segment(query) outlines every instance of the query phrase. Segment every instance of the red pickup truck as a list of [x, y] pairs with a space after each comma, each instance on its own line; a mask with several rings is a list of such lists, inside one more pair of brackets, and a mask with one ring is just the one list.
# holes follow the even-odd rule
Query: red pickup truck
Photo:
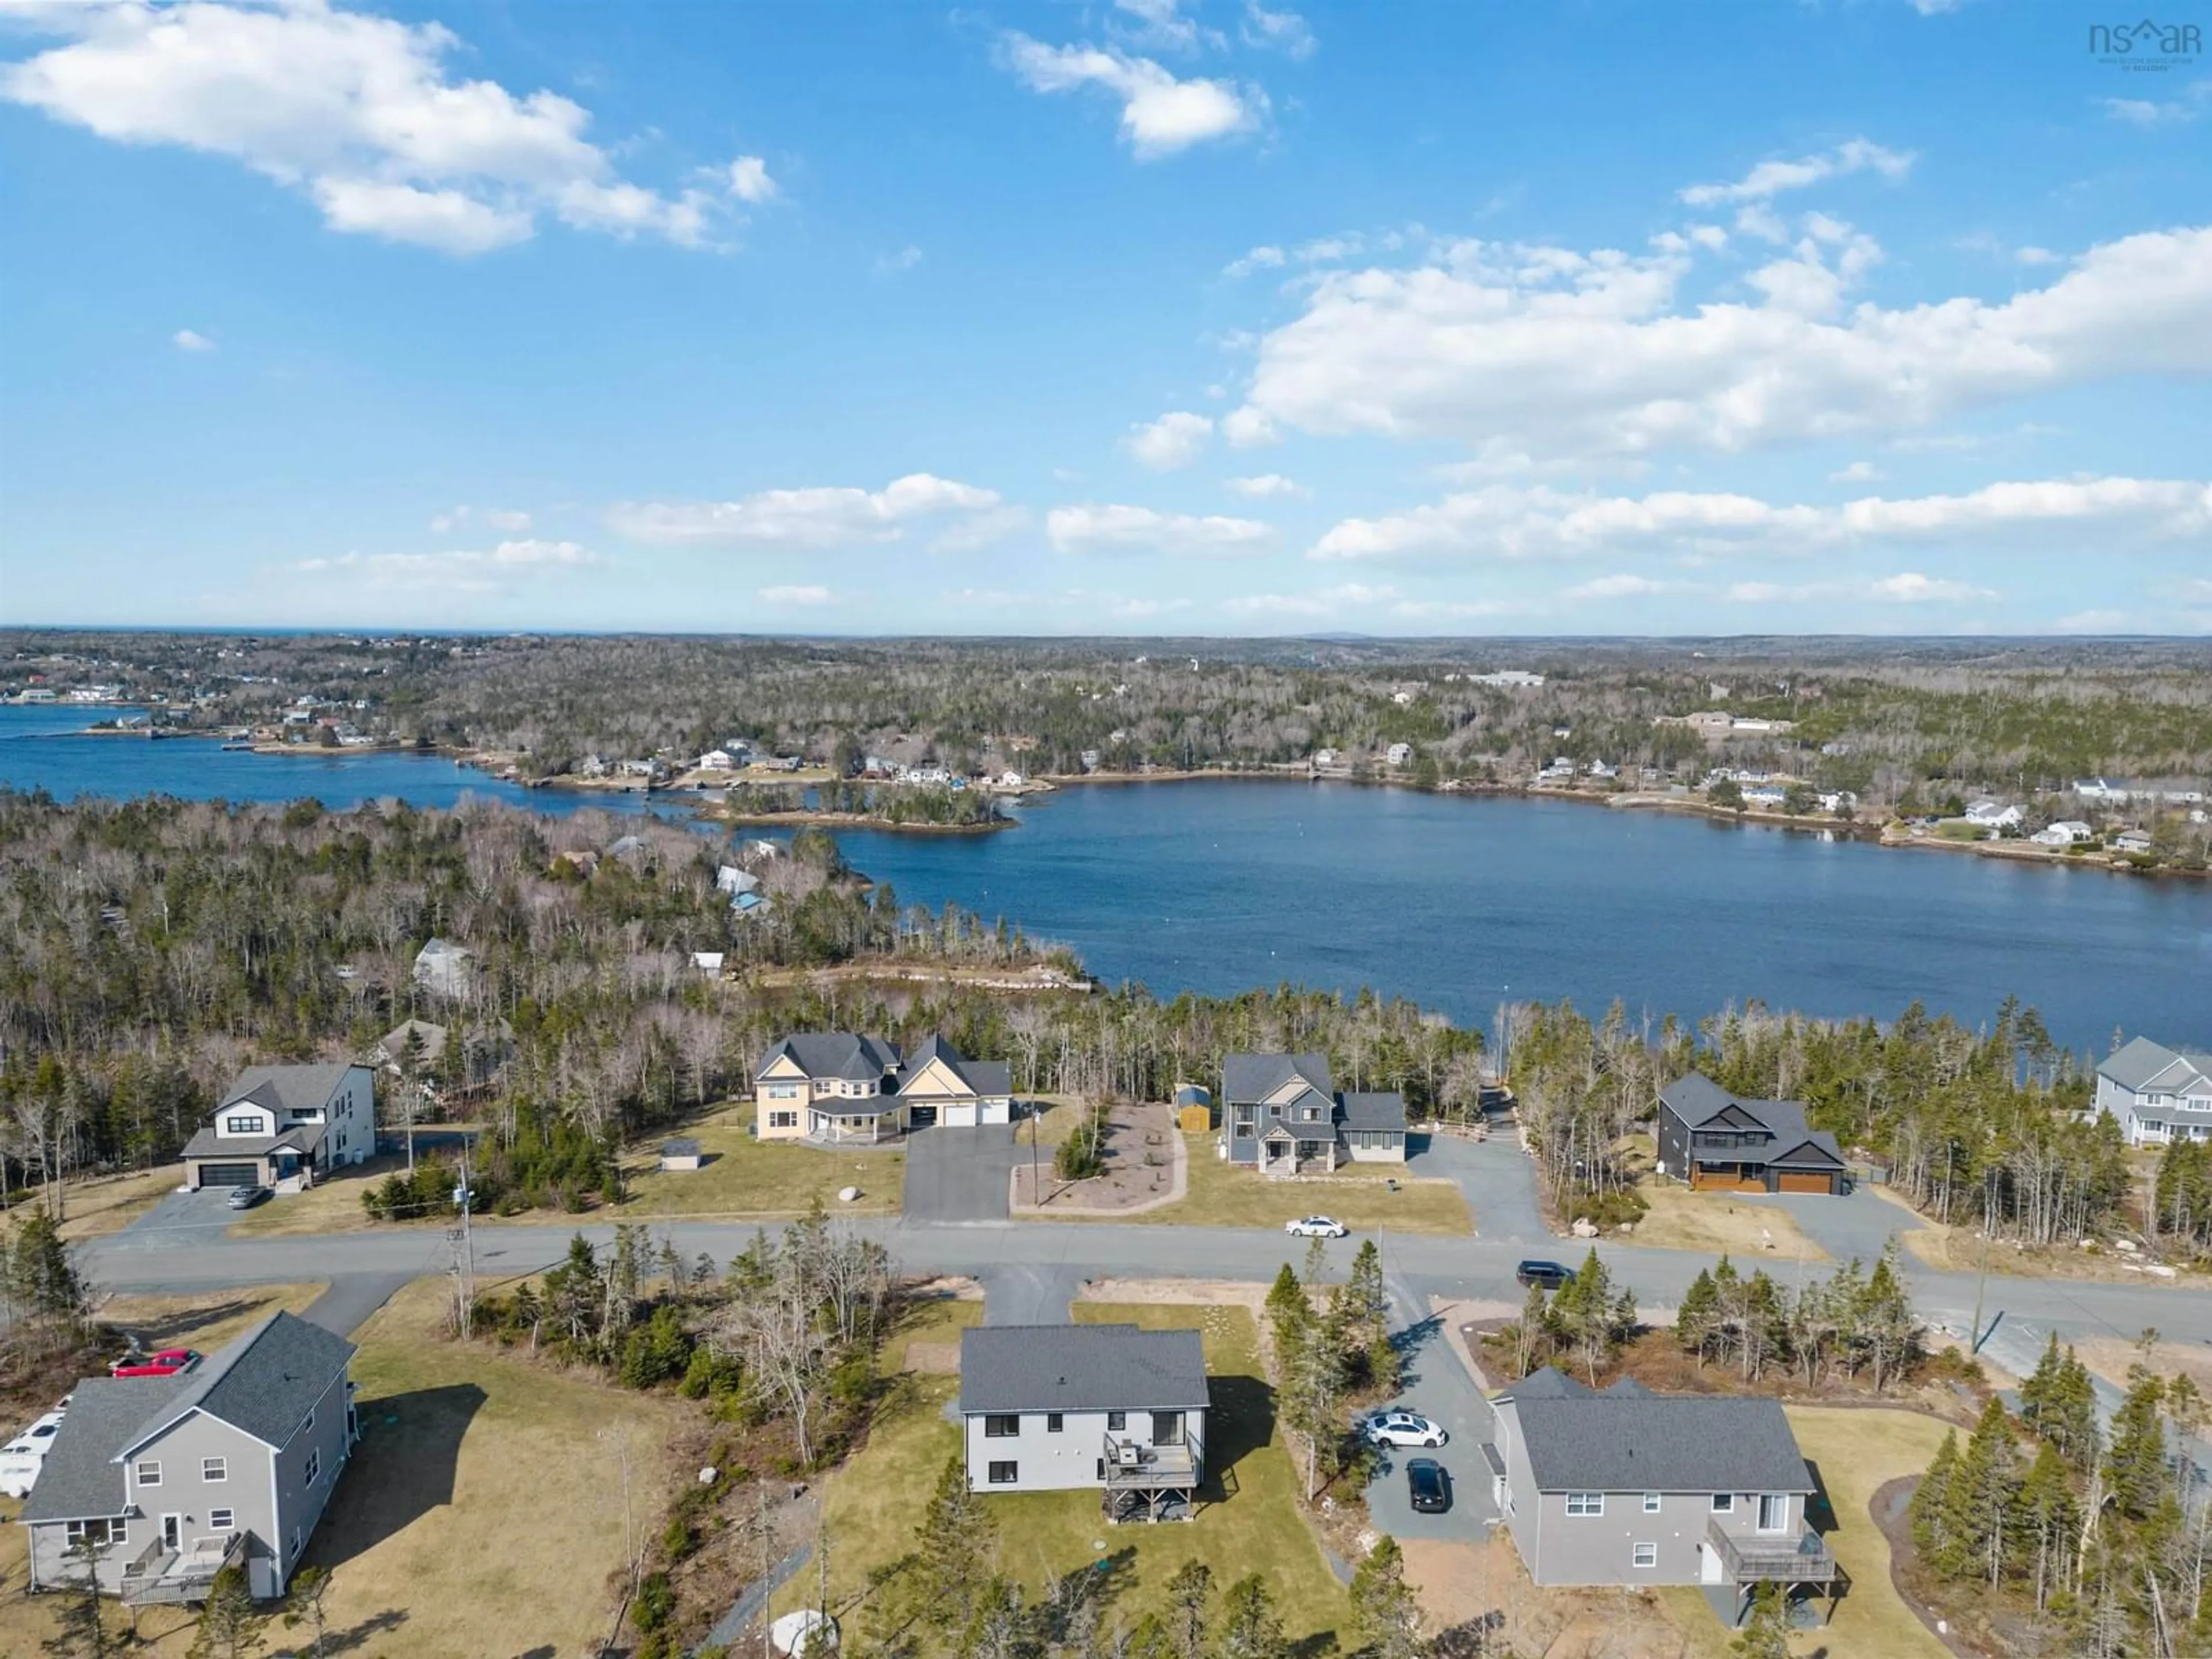
[[190, 1371], [202, 1358], [197, 1351], [186, 1349], [167, 1349], [149, 1355], [132, 1355], [116, 1361], [111, 1365], [110, 1375], [113, 1377], [170, 1376]]

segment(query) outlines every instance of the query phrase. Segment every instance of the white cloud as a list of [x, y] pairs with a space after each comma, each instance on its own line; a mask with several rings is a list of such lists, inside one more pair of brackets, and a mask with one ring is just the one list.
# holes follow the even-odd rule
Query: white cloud
[[1224, 601], [1221, 607], [1226, 612], [1242, 615], [1270, 615], [1327, 617], [1338, 614], [1346, 608], [1381, 604], [1396, 597], [1395, 587], [1349, 584], [1308, 593], [1262, 592], [1236, 597]]
[[763, 158], [755, 155], [741, 155], [732, 161], [728, 167], [729, 190], [732, 194], [743, 202], [757, 204], [772, 200], [780, 194], [780, 187], [769, 173]]
[[1226, 415], [1220, 422], [1221, 433], [1232, 447], [1247, 448], [1267, 446], [1278, 441], [1279, 435], [1272, 420], [1261, 411], [1248, 404]]
[[1285, 255], [1279, 246], [1263, 245], [1251, 248], [1247, 253], [1224, 267], [1223, 276], [1234, 280], [1241, 279], [1257, 270], [1282, 267], [1285, 261]]
[[1998, 599], [1996, 591], [1957, 580], [1933, 578], [1914, 571], [1869, 580], [1833, 580], [1789, 586], [1766, 581], [1742, 581], [1729, 586], [1721, 598], [1732, 604], [1801, 604], [1814, 601], [1867, 600], [1899, 604], [1954, 603]]
[[1088, 46], [1052, 47], [1019, 33], [1008, 33], [1002, 40], [1006, 59], [1014, 74], [1033, 90], [1050, 94], [1095, 85], [1121, 100], [1121, 131], [1139, 160], [1151, 160], [1256, 127], [1268, 110], [1266, 94], [1259, 88], [1195, 77], [1180, 80], [1151, 59]]
[[1028, 509], [1010, 505], [975, 511], [957, 520], [931, 539], [928, 549], [936, 553], [957, 554], [978, 551], [1000, 543], [1026, 527], [1031, 520]]
[[768, 490], [731, 501], [693, 503], [637, 502], [618, 504], [606, 514], [610, 527], [628, 538], [659, 544], [770, 544], [812, 548], [898, 540], [910, 521], [939, 515], [988, 512], [1000, 506], [999, 493], [919, 472], [896, 480], [879, 491], [836, 486]]
[[189, 353], [203, 353], [216, 350], [216, 342], [191, 328], [178, 330], [171, 337], [174, 349]]
[[1284, 475], [1270, 473], [1247, 477], [1231, 477], [1224, 480], [1225, 486], [1237, 494], [1252, 499], [1310, 496], [1311, 490]]
[[1795, 249], [1796, 283], [1776, 271], [1765, 303], [1686, 302], [1680, 291], [1693, 257], [1461, 242], [1417, 269], [1346, 270], [1321, 277], [1300, 316], [1261, 339], [1245, 405], [1223, 420], [1224, 435], [1279, 426], [1319, 434], [1370, 433], [1483, 444], [1507, 436], [1533, 454], [1637, 454], [1680, 447], [1735, 451], [1784, 441], [1909, 431], [1958, 410], [2079, 382], [2136, 373], [2184, 377], [2212, 373], [2212, 228], [2142, 233], [2088, 249], [2053, 282], [1996, 304], [1966, 296], [1895, 309], [1863, 302], [1838, 316], [1814, 315], [1872, 255], [1826, 220]]
[[1139, 27], [1124, 31], [1125, 37], [1139, 46], [1186, 52], [1194, 51], [1203, 42], [1218, 46], [1225, 44], [1218, 31], [1201, 28], [1194, 20], [1181, 14], [1179, 0], [1113, 0], [1115, 12], [1136, 19]]
[[1886, 178], [1897, 179], [1908, 172], [1915, 158], [1911, 153], [1891, 150], [1863, 137], [1856, 137], [1829, 151], [1790, 161], [1771, 160], [1756, 165], [1741, 179], [1732, 183], [1711, 183], [1688, 186], [1678, 192], [1680, 200], [1695, 207], [1766, 200], [1781, 192], [1808, 187], [1830, 179], [1872, 168]]
[[1858, 483], [1878, 481], [1885, 476], [1880, 468], [1871, 462], [1859, 459], [1827, 475], [1832, 482]]
[[1497, 484], [1383, 517], [1345, 519], [1323, 534], [1310, 552], [1318, 560], [1387, 560], [1449, 557], [1510, 561], [1586, 557], [1639, 551], [1705, 556], [1748, 553], [1787, 556], [1892, 544], [2002, 538], [2009, 544], [2039, 533], [2071, 538], [2091, 528], [2104, 537], [2156, 541], [2212, 538], [2212, 488], [2200, 482], [2100, 478], [1996, 483], [1966, 494], [1893, 499], [1869, 496], [1838, 506], [1778, 505], [1741, 494], [1662, 491], [1636, 498]]
[[428, 524], [432, 532], [442, 534], [449, 532], [473, 521], [480, 522], [490, 529], [513, 533], [527, 531], [532, 526], [532, 515], [526, 511], [487, 508], [478, 509], [462, 504], [433, 516]]
[[2109, 117], [2140, 127], [2176, 126], [2193, 123], [2212, 106], [2212, 79], [2201, 79], [2191, 83], [2179, 97], [2161, 101], [2112, 97], [2100, 100]]
[[1257, 0], [1246, 0], [1241, 32], [1247, 45], [1279, 51], [1297, 61], [1310, 57], [1316, 46], [1316, 38], [1304, 16], [1290, 10], [1269, 11]]
[[1678, 585], [1630, 573], [1623, 573], [1600, 577], [1578, 584], [1565, 590], [1561, 598], [1571, 600], [1599, 600], [1650, 596], [1669, 591]]
[[503, 591], [514, 574], [526, 569], [574, 568], [602, 562], [586, 547], [571, 541], [509, 540], [488, 550], [452, 550], [428, 553], [351, 553], [300, 560], [289, 567], [293, 572], [325, 578], [349, 578], [368, 588], [477, 593]]
[[923, 261], [924, 254], [918, 246], [908, 244], [891, 254], [878, 255], [875, 261], [875, 268], [880, 274], [896, 274], [912, 270]]
[[595, 556], [574, 541], [532, 538], [501, 542], [492, 551], [489, 556], [494, 562], [503, 565], [576, 565], [597, 562]]
[[531, 514], [526, 511], [515, 510], [486, 509], [481, 515], [483, 522], [493, 529], [511, 532], [518, 532], [529, 530], [532, 521]]
[[1152, 554], [1191, 557], [1235, 556], [1259, 552], [1273, 540], [1273, 527], [1258, 521], [1226, 516], [1180, 514], [1127, 505], [1083, 505], [1055, 508], [1046, 514], [1046, 535], [1055, 550], [1065, 554]]
[[764, 604], [783, 606], [805, 606], [818, 605], [829, 603], [833, 596], [827, 587], [817, 585], [777, 585], [758, 589], [758, 597]]
[[1205, 447], [1213, 430], [1213, 422], [1207, 416], [1187, 411], [1171, 411], [1150, 423], [1134, 426], [1124, 441], [1126, 449], [1143, 465], [1157, 471], [1177, 470], [1191, 464]]
[[439, 23], [411, 24], [307, 0], [269, 6], [201, 0], [158, 7], [136, 0], [18, 11], [22, 25], [68, 40], [0, 70], [0, 95], [122, 143], [178, 145], [230, 158], [315, 200], [330, 228], [469, 255], [526, 240], [546, 213], [579, 228], [656, 235], [688, 246], [707, 240], [708, 198], [690, 190], [671, 196], [620, 180], [608, 153], [585, 137], [590, 114], [575, 101], [546, 89], [519, 97], [493, 81], [451, 79], [445, 61], [462, 43]]

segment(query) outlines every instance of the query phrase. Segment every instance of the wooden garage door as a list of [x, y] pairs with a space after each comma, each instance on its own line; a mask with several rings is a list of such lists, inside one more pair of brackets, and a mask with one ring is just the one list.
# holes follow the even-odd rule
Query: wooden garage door
[[1778, 1187], [1782, 1192], [1828, 1194], [1832, 1189], [1832, 1177], [1826, 1173], [1814, 1171], [1785, 1171], [1779, 1172]]

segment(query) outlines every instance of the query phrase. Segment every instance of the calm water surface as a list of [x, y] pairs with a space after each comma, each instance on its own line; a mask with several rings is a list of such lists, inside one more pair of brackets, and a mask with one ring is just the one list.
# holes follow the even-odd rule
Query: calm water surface
[[[1563, 803], [1433, 796], [1340, 785], [1209, 782], [1066, 789], [1025, 805], [1022, 826], [987, 837], [842, 834], [847, 856], [908, 902], [957, 903], [1075, 947], [1095, 973], [1159, 991], [1230, 992], [1286, 980], [1349, 990], [1368, 983], [1486, 1027], [1501, 999], [1569, 997], [1595, 1009], [1620, 996], [1633, 1009], [1697, 1015], [1753, 999], [1824, 1016], [1893, 1015], [1916, 1000], [1970, 1021], [1986, 1021], [2008, 994], [2040, 1009], [2060, 1042], [2102, 1053], [2115, 1026], [2172, 1042], [2212, 1042], [2212, 885], [2031, 866]], [[311, 793], [337, 808], [388, 795], [439, 807], [472, 795], [559, 812], [592, 805], [636, 811], [640, 799], [523, 790], [437, 758], [386, 753], [275, 758], [221, 751], [212, 742], [64, 736], [92, 718], [82, 710], [0, 708], [0, 783], [70, 797], [149, 793], [268, 802]]]

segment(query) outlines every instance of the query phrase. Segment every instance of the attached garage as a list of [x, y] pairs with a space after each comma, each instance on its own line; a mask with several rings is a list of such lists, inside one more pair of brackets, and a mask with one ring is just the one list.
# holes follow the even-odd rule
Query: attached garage
[[1833, 1176], [1826, 1171], [1793, 1170], [1778, 1171], [1778, 1178], [1777, 1190], [1783, 1193], [1831, 1194], [1833, 1190]]
[[232, 1188], [262, 1184], [262, 1167], [257, 1163], [220, 1163], [203, 1162], [194, 1164], [195, 1187], [200, 1189]]

